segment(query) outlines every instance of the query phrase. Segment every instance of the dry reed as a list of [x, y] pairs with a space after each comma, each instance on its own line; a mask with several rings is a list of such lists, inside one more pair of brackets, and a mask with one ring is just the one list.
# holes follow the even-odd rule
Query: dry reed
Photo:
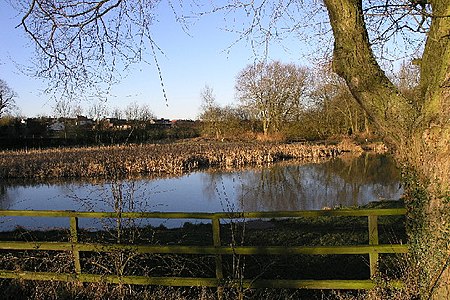
[[181, 174], [205, 167], [235, 168], [246, 166], [259, 166], [269, 163], [290, 159], [299, 159], [337, 156], [344, 151], [338, 146], [272, 143], [237, 143], [181, 142], [172, 144], [153, 144], [59, 149], [0, 152], [0, 178], [67, 178], [133, 176], [148, 174]]

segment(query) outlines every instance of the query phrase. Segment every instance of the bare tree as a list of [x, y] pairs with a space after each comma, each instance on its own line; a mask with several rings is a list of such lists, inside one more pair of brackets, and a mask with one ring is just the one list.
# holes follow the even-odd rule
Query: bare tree
[[329, 65], [316, 70], [311, 89], [310, 97], [313, 103], [310, 108], [310, 112], [316, 112], [316, 117], [312, 121], [314, 123], [309, 122], [308, 127], [312, 128], [316, 127], [322, 137], [327, 137], [336, 134], [357, 134], [364, 129], [368, 133], [368, 121], [366, 122], [364, 112], [353, 97], [348, 88], [344, 80], [331, 71]]
[[143, 104], [140, 106], [140, 110], [138, 119], [141, 121], [148, 121], [156, 118], [155, 114], [154, 114], [148, 104]]
[[252, 131], [251, 124], [245, 110], [241, 107], [237, 107], [230, 105], [222, 106], [217, 103], [213, 89], [210, 86], [206, 85], [201, 92], [202, 103], [200, 116], [199, 117], [202, 121], [203, 133], [207, 136], [213, 136], [217, 139], [222, 139], [227, 138], [234, 139], [238, 138], [244, 134]]
[[72, 117], [76, 118], [78, 116], [82, 116], [83, 114], [83, 107], [78, 103], [79, 104], [74, 104], [72, 110], [72, 114], [71, 112]]
[[98, 101], [94, 103], [88, 108], [88, 117], [97, 121], [99, 121], [106, 117], [106, 116], [108, 113], [108, 109], [105, 102], [101, 101]]
[[57, 101], [53, 109], [55, 116], [59, 118], [68, 118], [71, 114], [73, 108], [70, 102], [65, 99], [59, 99], [61, 100]]
[[148, 105], [144, 104], [140, 105], [135, 101], [127, 105], [127, 106], [124, 111], [125, 116], [127, 120], [132, 121], [147, 121], [155, 118], [155, 116]]
[[8, 85], [4, 80], [0, 79], [0, 117], [6, 112], [11, 111], [14, 107], [15, 109], [15, 99], [17, 96], [16, 92], [11, 88]]
[[[64, 1], [42, 0], [23, 0], [11, 2], [22, 14], [21, 26], [35, 44], [37, 57], [36, 62], [37, 76], [48, 79], [49, 85], [49, 90], [59, 90], [65, 97], [99, 95], [99, 93], [120, 79], [120, 73], [133, 63], [140, 61], [148, 62], [146, 58], [146, 53], [151, 53], [154, 58], [158, 49], [151, 36], [150, 28], [154, 18], [154, 9], [160, 0], [104, 0], [82, 1], [74, 0]], [[156, 61], [160, 75], [161, 71]]]
[[284, 64], [277, 61], [269, 63], [258, 63], [254, 65], [250, 65], [240, 72], [237, 78], [235, 87], [239, 99], [243, 105], [253, 111], [255, 116], [262, 122], [262, 128], [265, 135], [270, 131], [275, 132], [279, 132], [282, 127], [284, 122], [290, 121], [297, 116], [302, 105], [302, 98], [305, 94], [307, 83], [307, 69], [291, 64]]
[[118, 107], [116, 107], [112, 109], [112, 117], [116, 118], [117, 119], [122, 119], [123, 115], [123, 114], [122, 110]]
[[221, 107], [217, 104], [215, 95], [212, 87], [206, 85], [201, 92], [202, 105], [201, 106], [202, 111], [199, 118], [203, 121], [204, 127], [204, 132], [207, 134], [213, 134], [217, 140], [222, 136], [222, 132], [220, 124], [223, 116]]
[[125, 112], [126, 119], [130, 121], [133, 120], [138, 120], [139, 118], [140, 110], [139, 105], [137, 102], [133, 102], [126, 106], [124, 113]]

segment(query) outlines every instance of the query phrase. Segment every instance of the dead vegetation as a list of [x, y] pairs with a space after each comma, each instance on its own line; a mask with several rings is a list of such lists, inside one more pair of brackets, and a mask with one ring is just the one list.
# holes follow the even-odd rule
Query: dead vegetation
[[273, 162], [291, 159], [299, 159], [337, 156], [345, 150], [338, 146], [328, 145], [290, 144], [273, 143], [209, 142], [202, 141], [198, 142], [184, 142], [169, 144], [154, 144], [75, 148], [22, 151], [12, 151], [0, 152], [0, 178], [86, 178], [128, 176], [155, 174], [181, 174], [201, 168], [209, 167], [232, 168], [247, 166], [258, 166]]

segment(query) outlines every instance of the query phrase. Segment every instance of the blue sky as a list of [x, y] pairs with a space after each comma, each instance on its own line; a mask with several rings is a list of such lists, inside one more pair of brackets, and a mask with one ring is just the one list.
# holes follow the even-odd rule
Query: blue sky
[[[226, 24], [222, 14], [207, 15], [195, 21], [189, 28], [189, 35], [183, 31], [181, 25], [175, 21], [173, 13], [165, 1], [161, 1], [156, 11], [157, 21], [152, 25], [153, 39], [165, 54], [158, 53], [158, 61], [160, 65], [168, 98], [168, 107], [163, 96], [158, 73], [153, 61], [149, 59], [152, 64], [136, 64], [126, 73], [126, 77], [111, 89], [111, 95], [106, 103], [109, 108], [118, 107], [122, 109], [132, 102], [147, 104], [157, 117], [175, 119], [194, 119], [198, 116], [201, 103], [200, 93], [206, 84], [213, 88], [218, 103], [222, 105], [236, 103], [234, 92], [235, 78], [239, 71], [256, 59], [249, 42], [243, 41], [228, 49], [239, 36], [236, 34], [227, 32], [222, 29]], [[53, 115], [54, 100], [42, 92], [46, 88], [46, 83], [24, 74], [23, 69], [32, 64], [34, 47], [19, 27], [15, 28], [20, 22], [20, 16], [4, 1], [0, 0], [0, 75], [18, 95], [16, 103], [22, 115], [30, 117], [41, 115]], [[293, 36], [283, 40], [283, 44], [270, 46], [268, 58], [304, 65], [309, 63], [304, 57], [311, 49], [299, 39]], [[92, 103], [82, 101], [81, 105], [86, 110]]]

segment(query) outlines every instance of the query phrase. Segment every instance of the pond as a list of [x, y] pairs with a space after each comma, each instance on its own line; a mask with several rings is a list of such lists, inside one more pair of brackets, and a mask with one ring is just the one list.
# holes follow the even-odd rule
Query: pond
[[[346, 155], [337, 158], [315, 162], [286, 162], [274, 164], [263, 168], [253, 168], [229, 171], [219, 170], [208, 170], [190, 173], [179, 177], [150, 179], [146, 178], [116, 182], [86, 182], [74, 181], [37, 183], [29, 182], [0, 182], [0, 209], [13, 210], [66, 210], [89, 211], [114, 211], [114, 207], [120, 205], [124, 211], [172, 211], [195, 212], [247, 211], [313, 210], [364, 205], [370, 202], [388, 199], [398, 199], [402, 193], [399, 171], [389, 156], [364, 153], [358, 157]], [[67, 227], [67, 220], [56, 219], [43, 221], [39, 218], [5, 218], [0, 218], [0, 229], [9, 230], [17, 226], [30, 227], [36, 229], [47, 229], [51, 227]], [[186, 220], [153, 220], [151, 224], [157, 226], [161, 224], [168, 227], [173, 227], [181, 224]], [[91, 221], [85, 220], [80, 223], [82, 227], [98, 227]]]

